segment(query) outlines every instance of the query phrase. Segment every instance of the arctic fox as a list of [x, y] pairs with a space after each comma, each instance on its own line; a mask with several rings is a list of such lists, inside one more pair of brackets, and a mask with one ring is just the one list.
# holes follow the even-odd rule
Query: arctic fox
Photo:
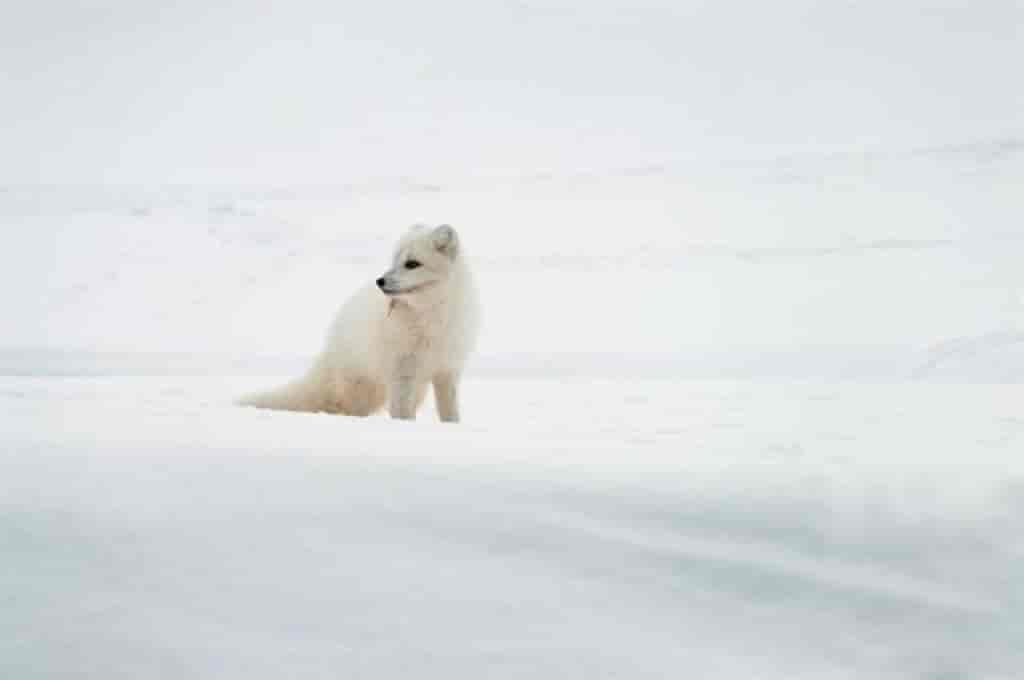
[[275, 390], [241, 398], [239, 404], [279, 410], [323, 412], [367, 417], [387, 404], [392, 418], [413, 419], [432, 383], [439, 416], [443, 422], [459, 422], [458, 386], [463, 366], [475, 343], [478, 324], [478, 299], [457, 232], [447, 224], [433, 228], [417, 224], [400, 239], [395, 251], [391, 269], [373, 283], [364, 286], [343, 305], [330, 328], [325, 347], [304, 376]]

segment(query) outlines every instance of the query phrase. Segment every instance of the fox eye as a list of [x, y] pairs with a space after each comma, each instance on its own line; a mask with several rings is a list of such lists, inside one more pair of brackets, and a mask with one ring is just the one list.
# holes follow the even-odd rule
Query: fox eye
[[414, 260], [409, 260], [405, 262], [405, 268], [410, 270], [418, 268], [421, 266], [421, 262]]

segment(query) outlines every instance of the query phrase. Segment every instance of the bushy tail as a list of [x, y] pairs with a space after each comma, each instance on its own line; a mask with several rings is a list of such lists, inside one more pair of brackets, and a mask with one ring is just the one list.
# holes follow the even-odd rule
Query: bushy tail
[[324, 397], [321, 386], [310, 374], [275, 389], [243, 396], [235, 402], [239, 405], [277, 410], [315, 412], [323, 410], [324, 404]]

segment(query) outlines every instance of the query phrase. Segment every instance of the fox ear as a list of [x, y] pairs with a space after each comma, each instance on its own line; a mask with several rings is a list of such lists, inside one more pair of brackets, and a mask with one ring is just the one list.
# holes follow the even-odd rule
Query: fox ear
[[433, 242], [436, 249], [450, 258], [454, 259], [458, 250], [458, 238], [454, 229], [449, 225], [445, 224], [436, 228], [433, 233]]

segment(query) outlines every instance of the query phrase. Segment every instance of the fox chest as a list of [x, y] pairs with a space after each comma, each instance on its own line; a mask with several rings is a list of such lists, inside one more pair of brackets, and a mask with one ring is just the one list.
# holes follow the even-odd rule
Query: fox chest
[[387, 319], [379, 339], [381, 358], [388, 363], [412, 359], [421, 369], [428, 370], [440, 364], [447, 351], [446, 325], [442, 319], [423, 319], [404, 314], [394, 315]]

